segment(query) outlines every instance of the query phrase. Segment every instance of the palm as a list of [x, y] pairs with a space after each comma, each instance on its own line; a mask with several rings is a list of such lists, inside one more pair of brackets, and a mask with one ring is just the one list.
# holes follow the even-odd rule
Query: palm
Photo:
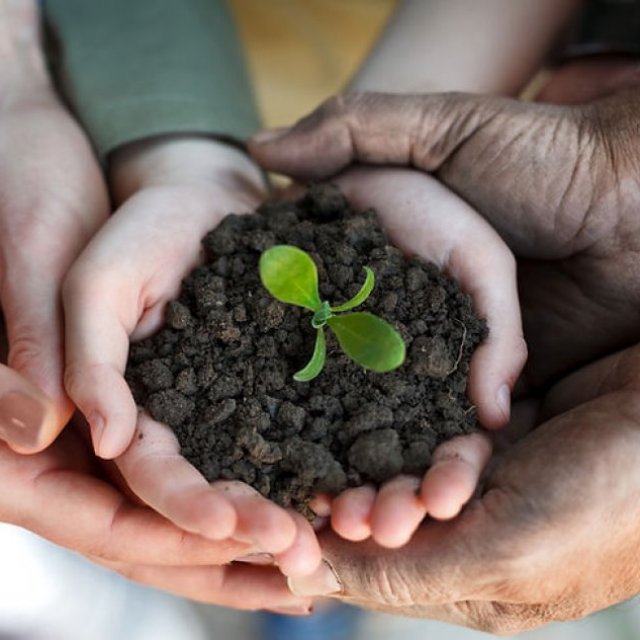
[[568, 371], [640, 340], [639, 292], [632, 275], [640, 270], [640, 260], [633, 250], [622, 250], [611, 256], [599, 257], [592, 251], [558, 261], [519, 260], [519, 287], [525, 336], [530, 349], [530, 356], [525, 372], [527, 382], [534, 388], [547, 385]]

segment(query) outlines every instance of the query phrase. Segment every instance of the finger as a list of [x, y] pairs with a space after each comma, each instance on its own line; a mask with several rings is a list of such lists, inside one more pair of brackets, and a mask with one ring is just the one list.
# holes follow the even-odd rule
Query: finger
[[[509, 421], [510, 390], [526, 362], [526, 346], [523, 336], [517, 286], [515, 261], [511, 253], [490, 225], [463, 201], [429, 176], [407, 170], [365, 170], [353, 169], [336, 180], [355, 207], [365, 208], [375, 204], [380, 218], [394, 243], [408, 255], [417, 255], [436, 264], [454, 278], [471, 297], [476, 315], [487, 320], [489, 334], [472, 355], [468, 395], [475, 406], [479, 421], [487, 428], [501, 428]], [[465, 347], [466, 329], [461, 322], [462, 334], [459, 352], [455, 354], [454, 371]], [[402, 211], [398, 211], [396, 193], [402, 193]]]
[[[344, 95], [330, 100], [290, 129], [254, 138], [248, 145], [253, 156], [266, 170], [281, 172], [301, 180], [318, 180], [333, 176], [354, 162], [370, 164], [408, 166], [433, 173], [486, 217], [518, 255], [541, 258], [564, 257], [593, 244], [593, 232], [583, 228], [589, 209], [583, 205], [593, 194], [593, 174], [604, 169], [604, 165], [580, 164], [580, 149], [584, 144], [585, 121], [583, 112], [569, 107], [528, 103], [492, 96], [457, 94], [399, 95], [368, 93]], [[567, 171], [550, 168], [574, 168]]]
[[250, 139], [249, 148], [252, 155], [264, 168], [303, 180], [327, 178], [338, 173], [354, 162], [388, 165], [412, 166], [428, 171], [436, 171], [457, 147], [503, 110], [517, 109], [517, 103], [503, 99], [459, 94], [401, 95], [377, 93], [352, 93], [331, 98], [292, 127], [259, 134]]
[[381, 486], [376, 497], [371, 516], [371, 528], [372, 538], [383, 547], [392, 548], [399, 548], [408, 542], [426, 515], [426, 509], [419, 496], [421, 481], [413, 476], [399, 476]]
[[490, 458], [492, 449], [490, 440], [486, 435], [478, 433], [454, 438], [441, 444], [434, 452], [432, 465], [425, 475], [421, 488], [421, 498], [426, 511], [434, 518], [444, 520], [455, 517], [474, 494], [481, 475]]
[[117, 465], [130, 488], [142, 501], [182, 529], [201, 535], [212, 540], [220, 540], [230, 537], [235, 530], [237, 521], [235, 508], [222, 490], [212, 487], [200, 473], [180, 454], [177, 439], [168, 427], [156, 422], [143, 413], [139, 417], [136, 437], [124, 454], [117, 459]]
[[321, 561], [321, 553], [318, 541], [315, 533], [310, 523], [300, 514], [290, 509], [289, 514], [295, 523], [297, 528], [296, 536], [294, 541], [288, 549], [282, 553], [275, 556], [275, 560], [282, 573], [287, 576], [306, 575], [311, 573], [317, 569]]
[[[63, 287], [66, 327], [66, 351], [65, 386], [70, 396], [89, 423], [95, 451], [98, 456], [109, 459], [122, 454], [130, 443], [136, 424], [137, 408], [129, 388], [123, 377], [127, 359], [130, 331], [136, 321], [131, 319], [128, 326], [110, 305], [107, 284], [101, 281], [99, 273], [87, 270], [81, 257], [69, 274]], [[137, 299], [119, 300], [118, 306], [135, 312], [138, 306]], [[121, 295], [128, 295], [125, 290]]]
[[360, 541], [369, 538], [371, 534], [371, 513], [375, 502], [376, 492], [375, 488], [371, 486], [362, 486], [357, 488], [345, 490], [333, 500], [331, 514], [331, 525], [336, 533], [347, 540], [354, 541]]
[[[430, 523], [427, 527], [420, 528], [408, 545], [400, 549], [384, 549], [372, 540], [356, 542], [346, 541], [330, 531], [324, 532], [320, 537], [324, 561], [312, 575], [289, 577], [289, 586], [293, 593], [301, 597], [330, 596], [357, 602], [366, 602], [370, 608], [379, 608], [388, 611], [408, 609], [416, 603], [440, 604], [462, 599], [460, 595], [472, 592], [475, 587], [473, 576], [455, 568], [462, 567], [469, 554], [466, 549], [456, 549], [458, 545], [465, 546], [461, 523], [456, 519], [448, 523]], [[478, 535], [484, 534], [480, 527]]]
[[39, 457], [66, 456], [59, 443], [66, 446], [68, 438], [65, 431], [46, 452], [16, 462], [15, 482], [5, 483], [5, 487], [11, 486], [11, 491], [5, 491], [4, 505], [6, 521], [26, 528], [55, 543], [85, 555], [96, 556], [106, 560], [161, 565], [223, 564], [252, 551], [249, 545], [231, 540], [212, 542], [200, 536], [187, 533], [148, 508], [132, 504], [119, 492], [109, 485], [90, 475], [43, 464]]
[[8, 283], [3, 292], [2, 305], [5, 316], [9, 349], [7, 361], [10, 367], [22, 375], [49, 397], [53, 412], [51, 420], [41, 424], [41, 431], [32, 434], [32, 439], [21, 444], [21, 451], [25, 453], [40, 451], [53, 441], [71, 417], [73, 406], [63, 386], [63, 358], [61, 309], [58, 300], [59, 282], [45, 274], [29, 274], [17, 269], [21, 274], [20, 283], [12, 282], [11, 274], [7, 274]]
[[331, 513], [332, 503], [332, 499], [330, 495], [325, 493], [320, 493], [315, 495], [309, 504], [309, 508], [319, 517], [328, 517]]
[[223, 567], [207, 566], [185, 567], [147, 566], [140, 564], [110, 563], [98, 562], [102, 565], [116, 571], [128, 579], [195, 601], [243, 610], [270, 609], [278, 608], [302, 615], [310, 612], [311, 604], [310, 599], [297, 597], [288, 589], [286, 579], [277, 569], [238, 564], [233, 564]]
[[233, 504], [237, 515], [237, 522], [235, 531], [233, 535], [234, 539], [250, 544], [260, 552], [275, 555], [283, 553], [295, 543], [298, 533], [298, 528], [293, 518], [282, 508], [265, 498], [250, 486], [238, 481], [217, 481], [212, 486], [218, 490], [222, 491], [227, 499]]
[[37, 388], [27, 380], [10, 368], [0, 364], [0, 438], [6, 441], [13, 450], [22, 453], [30, 453], [38, 450], [49, 444], [51, 434], [57, 433], [58, 417], [53, 402]]

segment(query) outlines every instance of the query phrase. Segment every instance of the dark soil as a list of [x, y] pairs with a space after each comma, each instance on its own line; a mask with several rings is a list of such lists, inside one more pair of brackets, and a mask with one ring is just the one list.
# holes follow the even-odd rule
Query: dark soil
[[[465, 395], [470, 355], [486, 333], [485, 323], [472, 314], [470, 298], [434, 266], [414, 257], [406, 258], [388, 242], [373, 210], [355, 213], [335, 187], [316, 186], [301, 201], [265, 204], [253, 215], [230, 215], [202, 240], [207, 260], [185, 280], [179, 299], [166, 305], [166, 327], [155, 336], [131, 346], [127, 378], [137, 401], [157, 420], [169, 424], [179, 438], [183, 455], [209, 479], [242, 479], [281, 505], [292, 505], [303, 512], [313, 491], [334, 493], [367, 482], [378, 484], [402, 472], [422, 474], [429, 466], [432, 452], [440, 442], [477, 429], [475, 414]], [[336, 305], [350, 298], [363, 283], [365, 264], [374, 270], [377, 284], [370, 298], [357, 310], [369, 310], [395, 325], [407, 343], [407, 361], [396, 371], [380, 375], [363, 369], [341, 352], [331, 332], [327, 332], [327, 362], [320, 376], [309, 383], [296, 383], [291, 376], [306, 364], [313, 350], [315, 333], [310, 324], [311, 312], [273, 300], [259, 280], [258, 263], [261, 252], [276, 244], [294, 244], [310, 253], [318, 267], [322, 298]]]

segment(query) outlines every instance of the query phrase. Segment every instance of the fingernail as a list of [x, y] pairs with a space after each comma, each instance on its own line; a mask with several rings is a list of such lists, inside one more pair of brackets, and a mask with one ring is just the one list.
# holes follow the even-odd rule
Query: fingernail
[[303, 616], [310, 615], [313, 610], [312, 606], [308, 605], [293, 605], [293, 606], [274, 608], [266, 610], [271, 613], [275, 613], [280, 615]]
[[102, 415], [97, 412], [93, 412], [86, 418], [90, 426], [91, 433], [94, 450], [98, 456], [100, 455], [101, 447], [105, 425], [105, 421]]
[[497, 395], [497, 403], [499, 408], [504, 415], [507, 420], [510, 418], [511, 400], [511, 394], [510, 389], [507, 384], [503, 384], [498, 390]]
[[279, 127], [281, 128], [276, 128], [259, 132], [253, 136], [252, 135], [251, 141], [257, 144], [263, 144], [275, 141], [285, 135], [289, 131], [289, 127]]
[[319, 568], [312, 574], [305, 576], [288, 577], [288, 586], [291, 592], [295, 595], [303, 597], [324, 596], [334, 594], [340, 592], [342, 588], [335, 574], [327, 562], [323, 561]]
[[273, 565], [275, 562], [274, 556], [270, 554], [266, 553], [254, 553], [256, 554], [251, 554], [237, 558], [236, 561], [255, 565], [267, 566], [268, 565]]
[[6, 394], [0, 398], [0, 437], [11, 444], [23, 448], [33, 448], [38, 443], [47, 409], [38, 399], [19, 391], [15, 391]]

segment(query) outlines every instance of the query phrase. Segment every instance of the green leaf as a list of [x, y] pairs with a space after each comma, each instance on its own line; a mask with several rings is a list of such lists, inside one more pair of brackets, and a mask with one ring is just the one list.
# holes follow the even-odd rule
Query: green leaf
[[318, 289], [318, 277], [316, 265], [308, 254], [297, 247], [285, 245], [277, 245], [267, 250], [261, 255], [259, 265], [260, 276], [263, 284], [272, 296], [281, 302], [293, 304], [314, 311], [321, 306]]
[[364, 268], [366, 276], [365, 277], [365, 281], [361, 288], [352, 299], [341, 305], [330, 308], [335, 313], [337, 313], [350, 310], [362, 304], [370, 295], [375, 285], [375, 278], [374, 273], [370, 268], [365, 266]]
[[378, 372], [388, 372], [402, 365], [405, 358], [406, 348], [402, 337], [389, 323], [370, 313], [361, 312], [331, 317], [327, 323], [336, 335], [343, 351], [356, 362], [366, 368]]
[[318, 328], [317, 331], [316, 340], [313, 354], [307, 365], [293, 376], [294, 380], [301, 382], [307, 382], [318, 376], [324, 366], [326, 355], [326, 341], [324, 331], [322, 328]]

